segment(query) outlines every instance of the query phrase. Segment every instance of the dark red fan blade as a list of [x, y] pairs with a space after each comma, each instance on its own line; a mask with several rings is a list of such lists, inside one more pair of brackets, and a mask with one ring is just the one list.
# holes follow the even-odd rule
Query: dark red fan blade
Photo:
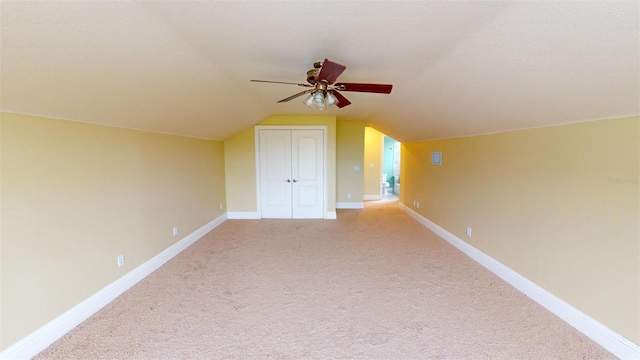
[[337, 79], [340, 74], [346, 69], [346, 66], [341, 65], [330, 61], [327, 59], [325, 59], [322, 65], [320, 72], [318, 76], [318, 81], [324, 80], [329, 84], [333, 84]]
[[386, 84], [372, 84], [350, 83], [338, 83], [333, 86], [339, 87], [341, 91], [367, 92], [370, 93], [380, 93], [387, 94], [391, 93], [392, 89], [392, 85]]
[[306, 90], [286, 98], [279, 101], [278, 102], [278, 103], [287, 102], [294, 99], [306, 94], [310, 93], [315, 90], [311, 89], [310, 90]]
[[351, 102], [338, 92], [334, 90], [332, 91], [330, 91], [338, 100], [337, 108], [342, 108], [351, 104]]

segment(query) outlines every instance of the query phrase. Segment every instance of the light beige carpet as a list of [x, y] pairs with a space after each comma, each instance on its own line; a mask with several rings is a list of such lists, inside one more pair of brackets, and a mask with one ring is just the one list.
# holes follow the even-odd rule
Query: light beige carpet
[[227, 221], [40, 354], [38, 359], [176, 359], [572, 359], [602, 359], [615, 357], [461, 253], [408, 216], [392, 202], [369, 202], [365, 210], [339, 210], [338, 220], [231, 220]]

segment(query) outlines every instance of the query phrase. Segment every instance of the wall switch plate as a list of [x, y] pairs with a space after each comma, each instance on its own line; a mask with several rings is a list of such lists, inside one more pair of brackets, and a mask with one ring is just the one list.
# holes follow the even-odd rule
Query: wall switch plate
[[219, 209], [223, 209], [223, 205], [221, 202], [219, 205]]
[[124, 255], [122, 254], [117, 257], [117, 263], [118, 267], [122, 267], [123, 266], [125, 262], [124, 261]]
[[178, 232], [178, 228], [177, 227], [173, 227], [173, 236], [177, 236]]
[[471, 227], [467, 227], [467, 231], [466, 232], [468, 237], [471, 237], [472, 235], [472, 229]]
[[375, 164], [374, 163], [370, 163], [370, 168], [374, 168], [375, 166]]
[[415, 208], [416, 204], [416, 200], [413, 201], [413, 205]]
[[360, 166], [356, 165], [353, 166], [353, 171], [360, 171]]
[[347, 198], [349, 198], [350, 200], [351, 196], [351, 193], [349, 193], [351, 192], [347, 193]]
[[418, 202], [417, 201], [416, 206], [419, 210], [420, 206], [420, 203]]

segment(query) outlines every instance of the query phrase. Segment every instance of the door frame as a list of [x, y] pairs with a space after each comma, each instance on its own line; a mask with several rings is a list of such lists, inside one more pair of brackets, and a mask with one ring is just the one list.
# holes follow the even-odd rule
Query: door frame
[[256, 182], [257, 218], [262, 220], [261, 207], [261, 190], [260, 167], [260, 130], [323, 130], [323, 170], [324, 174], [323, 185], [323, 215], [324, 219], [328, 219], [327, 214], [328, 193], [327, 174], [327, 142], [328, 126], [324, 125], [254, 125], [255, 147]]

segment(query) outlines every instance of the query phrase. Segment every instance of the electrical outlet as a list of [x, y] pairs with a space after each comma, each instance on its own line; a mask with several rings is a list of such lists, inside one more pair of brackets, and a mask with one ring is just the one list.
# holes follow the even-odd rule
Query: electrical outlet
[[375, 168], [375, 164], [374, 163], [370, 163], [370, 168]]
[[221, 202], [219, 205], [219, 209], [223, 210], [221, 209], [223, 209], [223, 205]]
[[178, 234], [178, 227], [173, 227], [173, 236], [177, 236]]
[[353, 171], [360, 171], [360, 166], [356, 165], [353, 166]]
[[347, 193], [347, 198], [349, 198], [350, 200], [351, 196], [351, 193], [349, 193], [351, 192]]
[[467, 231], [466, 232], [468, 237], [471, 237], [472, 235], [472, 229], [471, 227], [467, 227]]
[[420, 203], [418, 202], [417, 201], [416, 206], [419, 210], [420, 206]]
[[122, 267], [124, 264], [125, 263], [124, 256], [123, 254], [122, 254], [117, 257], [117, 263], [118, 267]]
[[413, 205], [415, 208], [416, 204], [416, 200], [413, 201]]

